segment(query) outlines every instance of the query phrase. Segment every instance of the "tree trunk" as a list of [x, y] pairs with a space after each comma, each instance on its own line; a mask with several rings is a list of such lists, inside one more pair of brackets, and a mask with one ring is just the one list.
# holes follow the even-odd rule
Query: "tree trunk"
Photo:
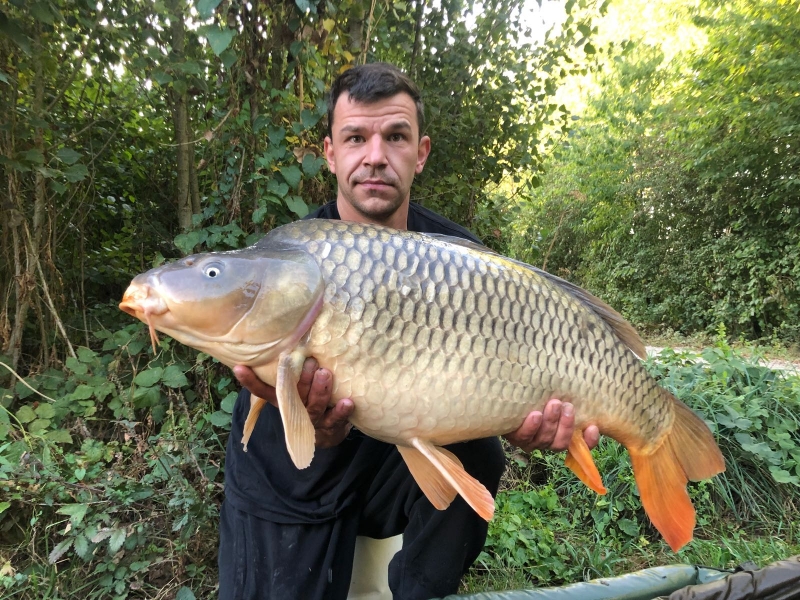
[[[175, 195], [176, 199], [178, 223], [183, 231], [190, 229], [192, 225], [193, 203], [191, 184], [191, 150], [189, 136], [189, 126], [186, 88], [182, 89], [172, 89], [171, 96], [173, 103], [173, 118], [176, 149], [176, 169], [177, 173]], [[176, 61], [183, 62], [185, 55], [185, 22], [181, 6], [178, 0], [170, 0], [168, 5], [171, 15], [171, 37], [172, 53]]]
[[419, 55], [421, 43], [421, 32], [422, 22], [426, 0], [417, 0], [415, 12], [415, 26], [413, 46], [409, 69], [409, 75], [413, 78], [415, 75], [415, 66]]

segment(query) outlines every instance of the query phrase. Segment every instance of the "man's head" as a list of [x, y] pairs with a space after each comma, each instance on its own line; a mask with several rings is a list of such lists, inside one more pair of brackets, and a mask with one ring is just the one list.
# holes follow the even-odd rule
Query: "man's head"
[[430, 138], [421, 135], [422, 104], [418, 90], [411, 80], [394, 66], [378, 63], [352, 68], [339, 76], [332, 86], [329, 98], [329, 134], [325, 141], [325, 153], [331, 171], [336, 174], [338, 185], [337, 203], [341, 217], [347, 220], [366, 221], [402, 228], [406, 227], [411, 185], [415, 175], [422, 171], [430, 150]]
[[370, 104], [403, 93], [408, 95], [414, 102], [417, 114], [418, 133], [421, 138], [424, 124], [424, 108], [419, 89], [413, 81], [403, 72], [393, 65], [386, 63], [372, 63], [353, 67], [339, 75], [332, 84], [328, 96], [328, 137], [332, 133], [334, 121], [334, 108], [342, 93], [346, 92], [351, 100], [363, 104]]

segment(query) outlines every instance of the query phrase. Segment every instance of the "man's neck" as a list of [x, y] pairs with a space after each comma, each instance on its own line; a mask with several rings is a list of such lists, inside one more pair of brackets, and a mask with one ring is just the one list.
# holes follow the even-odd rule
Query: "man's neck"
[[337, 209], [341, 220], [375, 224], [394, 228], [400, 230], [406, 230], [408, 226], [409, 201], [404, 202], [387, 220], [377, 220], [364, 215], [354, 209], [348, 202], [337, 199]]

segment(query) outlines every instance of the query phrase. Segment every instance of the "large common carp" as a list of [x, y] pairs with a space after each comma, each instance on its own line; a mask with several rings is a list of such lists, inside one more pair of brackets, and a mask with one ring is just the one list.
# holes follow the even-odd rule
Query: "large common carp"
[[[315, 431], [296, 388], [305, 357], [312, 356], [334, 373], [332, 399], [350, 398], [354, 401], [353, 424], [369, 436], [397, 445], [414, 478], [434, 506], [444, 510], [458, 493], [487, 521], [495, 510], [492, 495], [463, 469], [457, 458], [440, 446], [515, 431], [530, 411], [541, 408], [552, 397], [571, 401], [575, 408], [576, 430], [567, 454], [567, 464], [592, 490], [606, 492], [581, 432], [590, 424], [627, 446], [645, 511], [672, 548], [677, 550], [691, 540], [696, 515], [686, 489], [687, 481], [708, 478], [724, 470], [724, 460], [706, 424], [647, 374], [639, 358], [646, 352], [640, 338], [618, 313], [589, 293], [561, 279], [461, 239], [399, 231], [377, 226], [336, 221], [304, 220], [275, 229], [252, 247], [237, 251], [193, 255], [135, 277], [119, 307], [149, 324], [153, 341], [157, 329], [230, 365], [248, 365], [266, 382], [275, 386], [289, 453], [299, 469], [308, 466], [313, 458]], [[264, 400], [253, 398], [245, 429], [245, 447]]]

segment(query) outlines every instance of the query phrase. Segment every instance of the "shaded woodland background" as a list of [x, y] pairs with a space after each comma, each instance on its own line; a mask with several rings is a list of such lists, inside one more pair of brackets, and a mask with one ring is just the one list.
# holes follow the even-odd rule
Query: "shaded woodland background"
[[[433, 152], [412, 193], [415, 200], [471, 228], [490, 246], [580, 284], [608, 301], [645, 332], [710, 333], [720, 341], [745, 340], [786, 347], [800, 343], [800, 35], [800, 12], [792, 0], [667, 2], [570, 0], [545, 6], [559, 16], [553, 27], [538, 25], [538, 4], [507, 0], [482, 4], [465, 0], [279, 0], [264, 2], [225, 0], [35, 0], [0, 1], [0, 499], [0, 587], [13, 597], [207, 597], [215, 587], [215, 519], [223, 481], [224, 447], [235, 390], [228, 371], [209, 358], [164, 340], [154, 356], [141, 326], [115, 308], [130, 278], [154, 265], [195, 251], [235, 249], [254, 242], [272, 227], [294, 220], [335, 196], [335, 182], [324, 166], [325, 88], [341, 70], [366, 61], [385, 60], [407, 69], [423, 90]], [[796, 417], [794, 423], [760, 440], [766, 477], [795, 491], [800, 479]], [[623, 512], [632, 524], [638, 517], [632, 502]], [[755, 436], [760, 422], [751, 420], [742, 430]], [[554, 568], [553, 582], [572, 576]]]

